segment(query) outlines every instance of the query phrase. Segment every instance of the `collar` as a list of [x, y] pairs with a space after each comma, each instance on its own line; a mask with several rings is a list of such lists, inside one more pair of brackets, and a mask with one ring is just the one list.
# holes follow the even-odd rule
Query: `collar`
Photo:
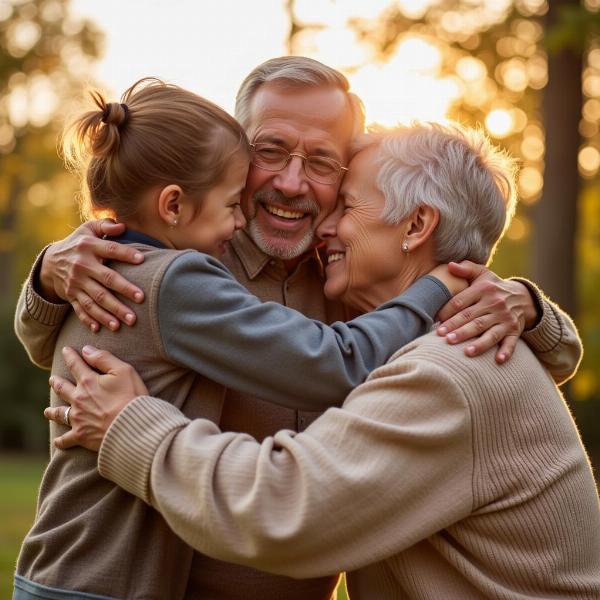
[[110, 240], [125, 244], [131, 244], [138, 243], [162, 249], [168, 248], [162, 242], [135, 230], [127, 229], [124, 233], [118, 236], [104, 236], [104, 239]]
[[[277, 261], [281, 260], [272, 257], [263, 252], [252, 240], [244, 230], [238, 230], [230, 242], [244, 269], [249, 279], [253, 281], [265, 268], [273, 260]], [[323, 272], [323, 266], [317, 250], [314, 249], [306, 253], [299, 265], [311, 260], [315, 260], [321, 273]]]

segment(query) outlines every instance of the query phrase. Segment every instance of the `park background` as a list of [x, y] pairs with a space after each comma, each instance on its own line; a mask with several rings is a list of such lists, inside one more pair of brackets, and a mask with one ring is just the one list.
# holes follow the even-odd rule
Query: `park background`
[[138, 78], [153, 75], [194, 90], [233, 112], [235, 92], [245, 75], [263, 60], [285, 54], [309, 55], [343, 71], [366, 104], [367, 122], [392, 125], [418, 119], [441, 121], [448, 118], [483, 127], [495, 142], [507, 148], [519, 161], [519, 208], [491, 266], [501, 276], [528, 276], [574, 317], [584, 342], [585, 356], [578, 373], [565, 392], [598, 477], [600, 461], [600, 205], [600, 0], [291, 0], [202, 0], [131, 0], [123, 3], [117, 0], [0, 0], [0, 395], [3, 405], [0, 421], [0, 597], [8, 597], [16, 552], [33, 516], [36, 488], [48, 453], [47, 426], [41, 414], [48, 397], [47, 374], [30, 365], [12, 330], [15, 299], [36, 253], [47, 243], [65, 236], [79, 224], [76, 179], [65, 171], [56, 150], [57, 135], [66, 115], [88, 86], [98, 86], [115, 99]]

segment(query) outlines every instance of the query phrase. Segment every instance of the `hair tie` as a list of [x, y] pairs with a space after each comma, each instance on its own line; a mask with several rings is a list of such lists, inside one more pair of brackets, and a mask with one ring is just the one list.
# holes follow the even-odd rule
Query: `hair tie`
[[[119, 129], [124, 126], [128, 120], [129, 116], [129, 108], [125, 103], [121, 103], [120, 105], [124, 112], [124, 118], [118, 126]], [[103, 110], [102, 115], [102, 122], [107, 123], [110, 111], [110, 104], [107, 104]]]
[[121, 106], [124, 112], [124, 116], [123, 120], [120, 125], [120, 127], [123, 127], [127, 122], [129, 118], [129, 110], [128, 106], [124, 103], [121, 103], [120, 107]]

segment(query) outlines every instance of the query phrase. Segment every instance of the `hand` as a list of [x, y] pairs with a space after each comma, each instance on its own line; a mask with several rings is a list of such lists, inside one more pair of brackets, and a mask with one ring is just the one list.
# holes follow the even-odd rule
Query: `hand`
[[[98, 451], [106, 432], [120, 411], [131, 401], [138, 396], [149, 394], [147, 388], [133, 367], [108, 352], [99, 350], [90, 346], [84, 346], [83, 351], [84, 361], [72, 348], [63, 348], [63, 355], [67, 365], [76, 381], [76, 385], [58, 376], [51, 376], [50, 384], [55, 393], [70, 406], [69, 419], [71, 430], [54, 440], [56, 448], [65, 449], [75, 446], [82, 446], [90, 450]], [[63, 424], [67, 406], [45, 408], [44, 415], [47, 419]]]
[[448, 289], [451, 295], [453, 296], [467, 289], [469, 284], [467, 280], [460, 275], [456, 276], [451, 273], [447, 264], [441, 264], [428, 273], [430, 275], [440, 280]]
[[135, 323], [135, 313], [107, 290], [112, 290], [137, 303], [143, 302], [143, 292], [115, 271], [103, 265], [104, 260], [109, 259], [136, 264], [143, 262], [143, 254], [131, 246], [100, 239], [103, 234], [116, 235], [123, 232], [124, 225], [105, 220], [85, 223], [78, 228], [67, 238], [50, 246], [43, 258], [40, 273], [41, 292], [48, 301], [64, 300], [69, 302], [80, 320], [93, 331], [98, 331], [102, 324], [114, 331], [118, 329], [121, 321], [129, 325]]
[[453, 274], [468, 279], [471, 285], [447, 303], [437, 315], [441, 323], [437, 329], [438, 335], [445, 335], [449, 343], [458, 343], [480, 336], [464, 349], [468, 356], [477, 356], [495, 345], [501, 344], [496, 354], [496, 361], [500, 364], [510, 360], [523, 329], [533, 325], [538, 317], [533, 299], [527, 287], [519, 282], [500, 278], [484, 266], [467, 261], [461, 263], [450, 263], [449, 268]]

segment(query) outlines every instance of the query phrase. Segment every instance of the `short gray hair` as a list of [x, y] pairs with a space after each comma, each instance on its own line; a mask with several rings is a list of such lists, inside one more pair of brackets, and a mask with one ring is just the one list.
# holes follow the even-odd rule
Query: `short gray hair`
[[495, 247], [507, 228], [514, 213], [516, 204], [516, 163], [506, 152], [494, 146], [481, 130], [464, 127], [458, 124], [444, 125], [432, 123], [416, 123], [410, 126], [368, 134], [356, 147], [358, 151], [372, 145], [378, 145], [378, 159], [380, 166], [376, 183], [386, 199], [382, 219], [391, 224], [400, 223], [421, 205], [428, 205], [439, 210], [440, 220], [435, 232], [435, 259], [440, 263], [467, 259], [479, 263], [487, 263], [492, 257]]
[[351, 110], [353, 121], [353, 137], [363, 133], [365, 125], [365, 114], [363, 104], [359, 97], [350, 91], [350, 86], [346, 77], [340, 72], [308, 57], [296, 56], [283, 56], [266, 61], [254, 69], [243, 81], [236, 96], [235, 117], [247, 131], [250, 125], [252, 101], [261, 85], [268, 82], [278, 82], [291, 87], [329, 87], [339, 89], [345, 93]]

